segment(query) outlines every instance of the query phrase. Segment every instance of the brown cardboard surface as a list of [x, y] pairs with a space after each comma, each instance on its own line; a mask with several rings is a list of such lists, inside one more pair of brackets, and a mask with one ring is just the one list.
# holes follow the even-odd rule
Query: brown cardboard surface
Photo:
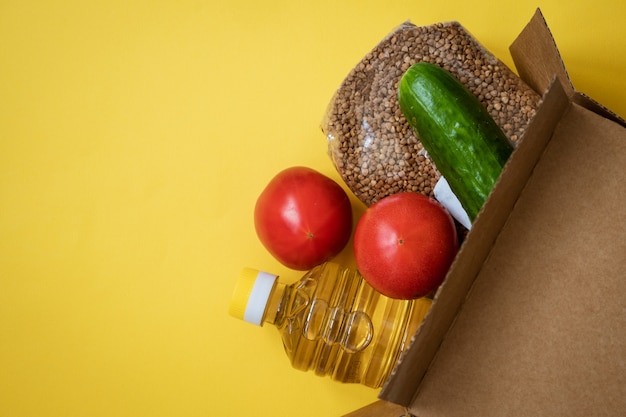
[[475, 281], [462, 309], [440, 347], [413, 401], [412, 410], [419, 417], [480, 415], [489, 416], [621, 415], [626, 409], [626, 299], [626, 195], [622, 188], [626, 181], [626, 129], [576, 104], [572, 104], [563, 118]]
[[[626, 267], [626, 130], [624, 120], [572, 88], [553, 40], [539, 10], [511, 48], [520, 71], [535, 88], [548, 89], [541, 106], [462, 247], [443, 286], [439, 288], [431, 311], [379, 397], [384, 400], [406, 406], [417, 416], [488, 416], [621, 415], [626, 409]], [[355, 413], [350, 416], [374, 415]]]

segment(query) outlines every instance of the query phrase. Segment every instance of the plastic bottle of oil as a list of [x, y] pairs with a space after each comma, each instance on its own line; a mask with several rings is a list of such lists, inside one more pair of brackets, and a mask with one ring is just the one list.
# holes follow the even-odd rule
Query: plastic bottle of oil
[[430, 307], [431, 299], [399, 300], [385, 297], [368, 285], [358, 273], [333, 263], [325, 263], [309, 271], [297, 282], [290, 284], [280, 282], [277, 276], [248, 268], [244, 269], [235, 289], [229, 311], [232, 316], [260, 326], [266, 323], [276, 326], [281, 333], [285, 350], [294, 368], [306, 371], [312, 371], [321, 376], [328, 376], [337, 381], [362, 384], [375, 388], [382, 386]]

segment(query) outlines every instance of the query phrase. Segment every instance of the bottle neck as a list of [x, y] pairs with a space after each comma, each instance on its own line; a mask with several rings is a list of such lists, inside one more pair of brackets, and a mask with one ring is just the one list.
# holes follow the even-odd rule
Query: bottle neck
[[281, 323], [284, 315], [285, 307], [287, 303], [286, 296], [286, 292], [287, 286], [279, 281], [277, 281], [269, 297], [262, 322], [274, 325]]

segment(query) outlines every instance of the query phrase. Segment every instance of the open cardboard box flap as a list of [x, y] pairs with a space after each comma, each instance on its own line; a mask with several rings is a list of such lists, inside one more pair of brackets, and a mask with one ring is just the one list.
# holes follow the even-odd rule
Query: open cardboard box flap
[[510, 48], [520, 77], [543, 95], [542, 104], [467, 237], [427, 317], [380, 394], [380, 401], [348, 415], [354, 417], [399, 417], [405, 407], [417, 416], [500, 416], [621, 415], [626, 409], [626, 220], [626, 123], [606, 108], [573, 88], [553, 39], [539, 9]]

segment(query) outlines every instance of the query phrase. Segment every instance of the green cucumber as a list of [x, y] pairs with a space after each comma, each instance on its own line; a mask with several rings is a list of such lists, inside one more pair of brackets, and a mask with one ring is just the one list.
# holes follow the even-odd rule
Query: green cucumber
[[450, 73], [437, 65], [425, 62], [420, 62], [413, 65], [403, 74], [398, 87], [398, 98], [400, 107], [409, 124], [416, 134], [438, 170], [445, 177], [454, 193], [467, 213], [471, 221], [475, 219], [500, 175], [503, 167], [513, 151], [513, 146], [476, 96]]

